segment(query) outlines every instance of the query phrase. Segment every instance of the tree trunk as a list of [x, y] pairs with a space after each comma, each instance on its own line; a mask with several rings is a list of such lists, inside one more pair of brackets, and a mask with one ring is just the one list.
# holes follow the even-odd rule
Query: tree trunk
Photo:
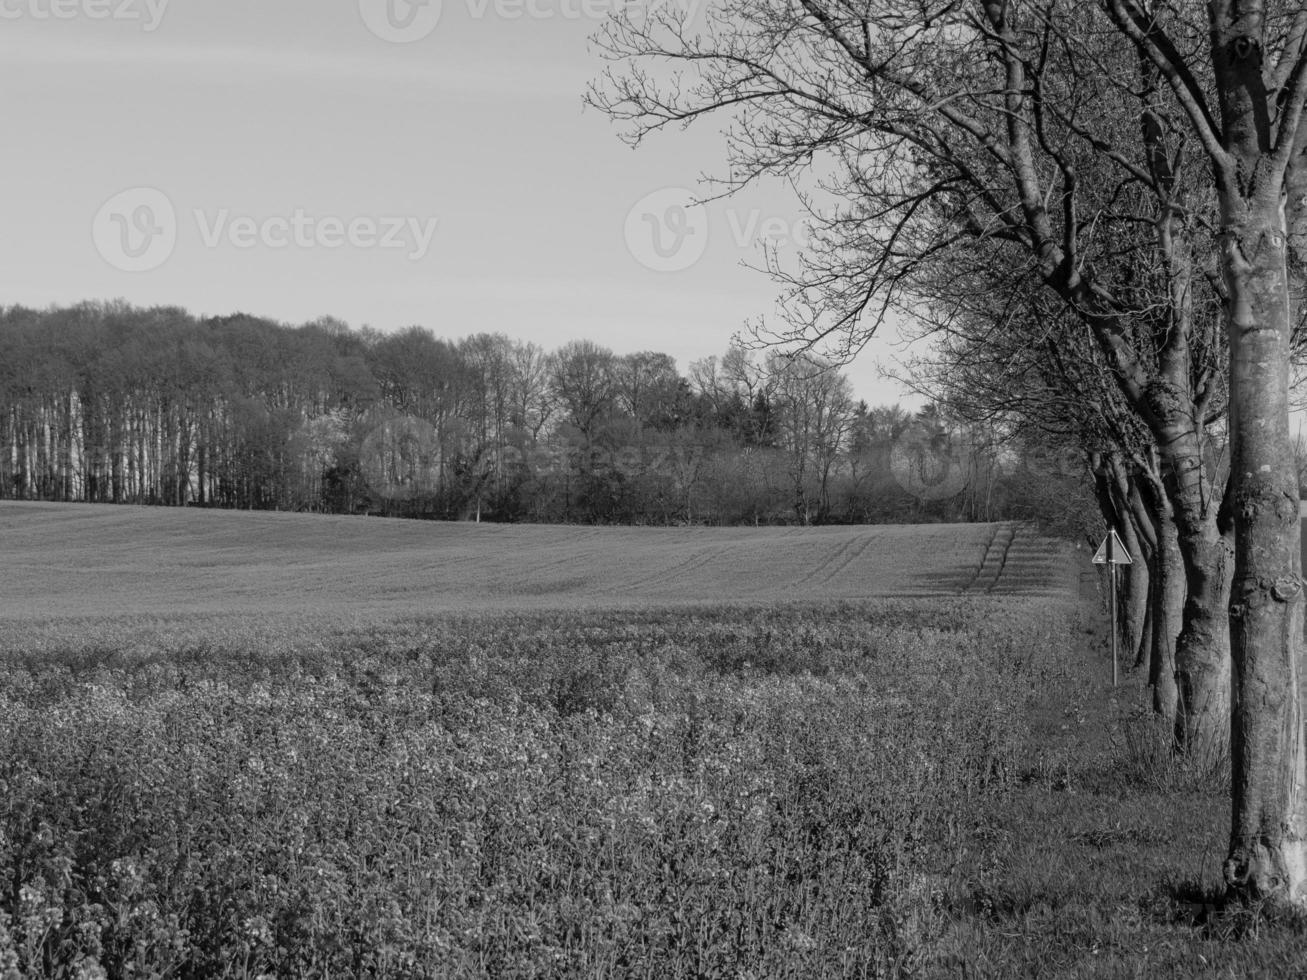
[[1147, 618], [1150, 578], [1146, 558], [1136, 541], [1127, 540], [1126, 543], [1132, 558], [1132, 564], [1123, 568], [1125, 573], [1122, 640], [1123, 648], [1128, 656], [1131, 651], [1138, 653], [1143, 647], [1143, 639]]
[[1155, 647], [1154, 640], [1154, 602], [1155, 588], [1151, 571], [1149, 576], [1144, 619], [1139, 644], [1136, 649], [1135, 668], [1144, 670], [1151, 681]]
[[1127, 484], [1127, 497], [1130, 508], [1130, 522], [1143, 551], [1144, 563], [1141, 568], [1146, 576], [1145, 609], [1136, 657], [1136, 667], [1143, 667], [1151, 678], [1154, 643], [1154, 599], [1155, 591], [1153, 581], [1158, 545], [1155, 516], [1149, 512], [1144, 504], [1137, 480], [1132, 477]]
[[1183, 625], [1175, 647], [1177, 695], [1176, 736], [1182, 752], [1197, 749], [1223, 751], [1228, 739], [1228, 723], [1230, 707], [1230, 647], [1226, 615], [1229, 596], [1228, 545], [1216, 528], [1215, 514], [1211, 514], [1192, 530], [1178, 522], [1178, 538], [1187, 588], [1183, 616]]
[[[1232, 811], [1229, 855], [1222, 871], [1231, 896], [1307, 908], [1307, 790], [1301, 689], [1303, 622], [1298, 485], [1289, 418], [1289, 370], [1292, 328], [1287, 193], [1300, 194], [1305, 136], [1301, 122], [1307, 90], [1307, 56], [1300, 39], [1285, 43], [1274, 72], [1265, 71], [1267, 45], [1272, 42], [1265, 6], [1258, 1], [1209, 0], [1212, 61], [1223, 126], [1207, 136], [1217, 183], [1221, 223], [1219, 241], [1230, 363], [1229, 384], [1231, 467], [1228, 508], [1233, 521], [1235, 556], [1229, 611], [1233, 673], [1231, 729]], [[1299, 11], [1294, 33], [1306, 26]], [[1290, 70], [1272, 84], [1282, 65]]]
[[1186, 590], [1183, 562], [1175, 523], [1168, 511], [1157, 515], [1155, 523], [1158, 541], [1152, 578], [1153, 596], [1152, 600], [1153, 654], [1150, 664], [1149, 683], [1152, 689], [1154, 711], [1168, 719], [1177, 719], [1178, 699], [1175, 658], [1177, 637], [1181, 630]]
[[1238, 215], [1223, 201], [1225, 235], [1223, 269], [1229, 291], [1228, 327], [1231, 363], [1232, 502], [1236, 544], [1234, 579], [1229, 613], [1234, 674], [1232, 729], [1232, 823], [1229, 855], [1224, 867], [1225, 879], [1233, 894], [1250, 899], [1267, 898], [1300, 906], [1307, 904], [1307, 786], [1300, 682], [1303, 617], [1297, 477], [1289, 423], [1288, 398], [1291, 325], [1283, 211], [1277, 193], [1274, 200], [1257, 202]]
[[[1152, 509], [1144, 501], [1139, 479], [1119, 454], [1093, 452], [1089, 461], [1097, 500], [1108, 528], [1118, 527], [1134, 563], [1125, 567], [1122, 643], [1134, 656], [1134, 666], [1146, 668], [1154, 694], [1154, 709], [1169, 719], [1175, 718], [1174, 660], [1175, 638], [1180, 629], [1184, 599], [1183, 568], [1176, 543], [1174, 522], [1170, 519], [1171, 509], [1156, 471], [1144, 482], [1156, 504]], [[1166, 556], [1171, 564], [1159, 569], [1158, 527], [1165, 523], [1169, 531], [1170, 549]], [[1161, 587], [1160, 576], [1166, 576], [1167, 588]], [[1158, 690], [1159, 676], [1163, 686]]]
[[1120, 516], [1118, 526], [1132, 563], [1121, 568], [1125, 578], [1122, 584], [1122, 611], [1120, 640], [1125, 651], [1137, 651], [1140, 647], [1148, 600], [1149, 576], [1144, 548], [1133, 517], [1130, 512], [1128, 496], [1123, 488], [1126, 481], [1119, 478], [1116, 509]]

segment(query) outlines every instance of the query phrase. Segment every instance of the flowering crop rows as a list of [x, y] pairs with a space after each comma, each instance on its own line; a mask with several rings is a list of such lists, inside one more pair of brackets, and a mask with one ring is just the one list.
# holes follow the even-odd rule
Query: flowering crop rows
[[743, 609], [416, 619], [336, 635], [212, 636], [203, 644], [134, 652], [104, 646], [94, 635], [38, 656], [9, 651], [0, 662], [0, 977], [288, 976], [503, 977], [601, 976], [802, 977], [891, 975], [920, 965], [941, 922], [935, 882], [950, 871], [983, 801], [1007, 790], [1024, 744], [1023, 707], [1066, 649], [1067, 608], [1050, 599], [985, 599], [944, 603], [916, 600]]

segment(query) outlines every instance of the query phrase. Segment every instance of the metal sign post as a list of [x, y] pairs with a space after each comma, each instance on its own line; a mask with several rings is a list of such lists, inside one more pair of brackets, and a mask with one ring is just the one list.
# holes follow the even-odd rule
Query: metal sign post
[[1117, 615], [1117, 564], [1132, 564], [1134, 561], [1113, 527], [1106, 536], [1092, 560], [1096, 564], [1108, 564], [1110, 571], [1110, 593], [1112, 664], [1112, 680], [1114, 688], [1118, 683], [1118, 638]]
[[1109, 546], [1109, 558], [1111, 597], [1111, 634], [1112, 656], [1112, 678], [1114, 688], [1118, 683], [1118, 638], [1117, 615], [1117, 576], [1116, 563], [1111, 560], [1112, 550]]

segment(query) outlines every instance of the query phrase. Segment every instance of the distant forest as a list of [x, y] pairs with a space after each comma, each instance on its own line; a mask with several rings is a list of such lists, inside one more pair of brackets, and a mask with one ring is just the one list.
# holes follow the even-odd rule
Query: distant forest
[[933, 407], [916, 414], [857, 401], [844, 374], [811, 356], [732, 349], [679, 370], [673, 358], [653, 350], [624, 356], [585, 340], [552, 350], [487, 332], [448, 341], [419, 326], [387, 334], [326, 319], [295, 327], [247, 315], [201, 319], [175, 308], [141, 309], [115, 302], [43, 310], [0, 308], [0, 498], [374, 514], [461, 520], [658, 524], [859, 523], [1040, 518], [1055, 524], [1084, 484], [1082, 465], [1032, 464], [1039, 448], [951, 422]]

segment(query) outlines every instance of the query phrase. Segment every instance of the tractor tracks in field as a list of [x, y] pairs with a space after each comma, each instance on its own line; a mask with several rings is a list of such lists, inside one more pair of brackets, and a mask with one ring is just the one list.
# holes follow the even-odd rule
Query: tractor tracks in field
[[996, 528], [980, 564], [971, 578], [960, 590], [960, 594], [991, 593], [1001, 580], [1010, 553], [1020, 530], [1018, 526], [1011, 524], [1000, 524]]
[[817, 585], [822, 586], [827, 585], [864, 555], [874, 538], [872, 533], [862, 533], [860, 541], [850, 540], [840, 547], [837, 551], [823, 566], [831, 569], [819, 579]]
[[719, 552], [715, 549], [696, 548], [690, 555], [670, 565], [659, 568], [650, 573], [628, 581], [616, 584], [605, 591], [609, 593], [624, 593], [640, 589], [655, 588], [673, 581], [680, 581], [684, 575], [709, 563]]

